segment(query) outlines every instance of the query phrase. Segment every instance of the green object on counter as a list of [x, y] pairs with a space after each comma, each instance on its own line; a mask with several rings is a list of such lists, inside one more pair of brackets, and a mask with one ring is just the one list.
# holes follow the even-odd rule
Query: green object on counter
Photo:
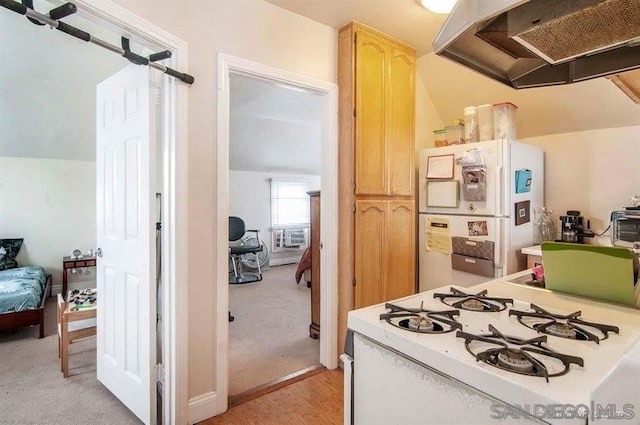
[[633, 254], [630, 250], [624, 248], [588, 245], [570, 243], [542, 242], [542, 261], [544, 269], [545, 285], [547, 289], [621, 304], [634, 305]]

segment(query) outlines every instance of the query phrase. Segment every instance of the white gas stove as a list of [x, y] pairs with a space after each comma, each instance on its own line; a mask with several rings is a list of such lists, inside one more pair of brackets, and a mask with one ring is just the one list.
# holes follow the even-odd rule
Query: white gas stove
[[[350, 418], [355, 424], [396, 423], [467, 423], [471, 424], [518, 423], [586, 424], [615, 418], [616, 423], [640, 423], [640, 397], [636, 388], [640, 378], [640, 311], [504, 282], [493, 281], [470, 288], [445, 287], [348, 313], [348, 326], [354, 337], [352, 357], [353, 379], [349, 384], [351, 397], [347, 407]], [[345, 376], [352, 374], [347, 364]]]

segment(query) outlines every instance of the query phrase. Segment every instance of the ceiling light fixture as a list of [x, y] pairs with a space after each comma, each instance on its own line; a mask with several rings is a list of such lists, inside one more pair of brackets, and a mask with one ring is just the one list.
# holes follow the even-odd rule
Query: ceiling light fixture
[[445, 14], [446, 13], [450, 13], [454, 6], [457, 0], [421, 0], [422, 6], [431, 11], [435, 13]]

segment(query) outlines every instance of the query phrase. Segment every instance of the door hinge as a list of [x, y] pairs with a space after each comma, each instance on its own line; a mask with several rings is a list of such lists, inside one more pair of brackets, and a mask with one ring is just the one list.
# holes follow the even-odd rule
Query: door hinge
[[356, 204], [353, 204], [353, 213], [355, 214], [357, 210], [356, 208]]
[[159, 363], [154, 366], [154, 378], [155, 382], [159, 382], [164, 383], [165, 379], [165, 374], [164, 365], [160, 363]]
[[157, 86], [155, 88], [154, 86], [155, 96], [155, 104], [157, 105], [161, 105], [162, 96], [162, 92], [161, 87]]
[[352, 279], [352, 286], [354, 286], [355, 288], [356, 284], [356, 279], [354, 276]]
[[355, 32], [354, 35], [354, 43], [357, 43], [357, 32]]

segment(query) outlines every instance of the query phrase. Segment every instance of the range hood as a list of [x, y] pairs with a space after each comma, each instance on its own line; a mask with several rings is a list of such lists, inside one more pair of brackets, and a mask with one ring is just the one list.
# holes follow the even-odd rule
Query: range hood
[[640, 68], [640, 0], [459, 0], [433, 43], [435, 53], [459, 63], [516, 89], [572, 83]]

